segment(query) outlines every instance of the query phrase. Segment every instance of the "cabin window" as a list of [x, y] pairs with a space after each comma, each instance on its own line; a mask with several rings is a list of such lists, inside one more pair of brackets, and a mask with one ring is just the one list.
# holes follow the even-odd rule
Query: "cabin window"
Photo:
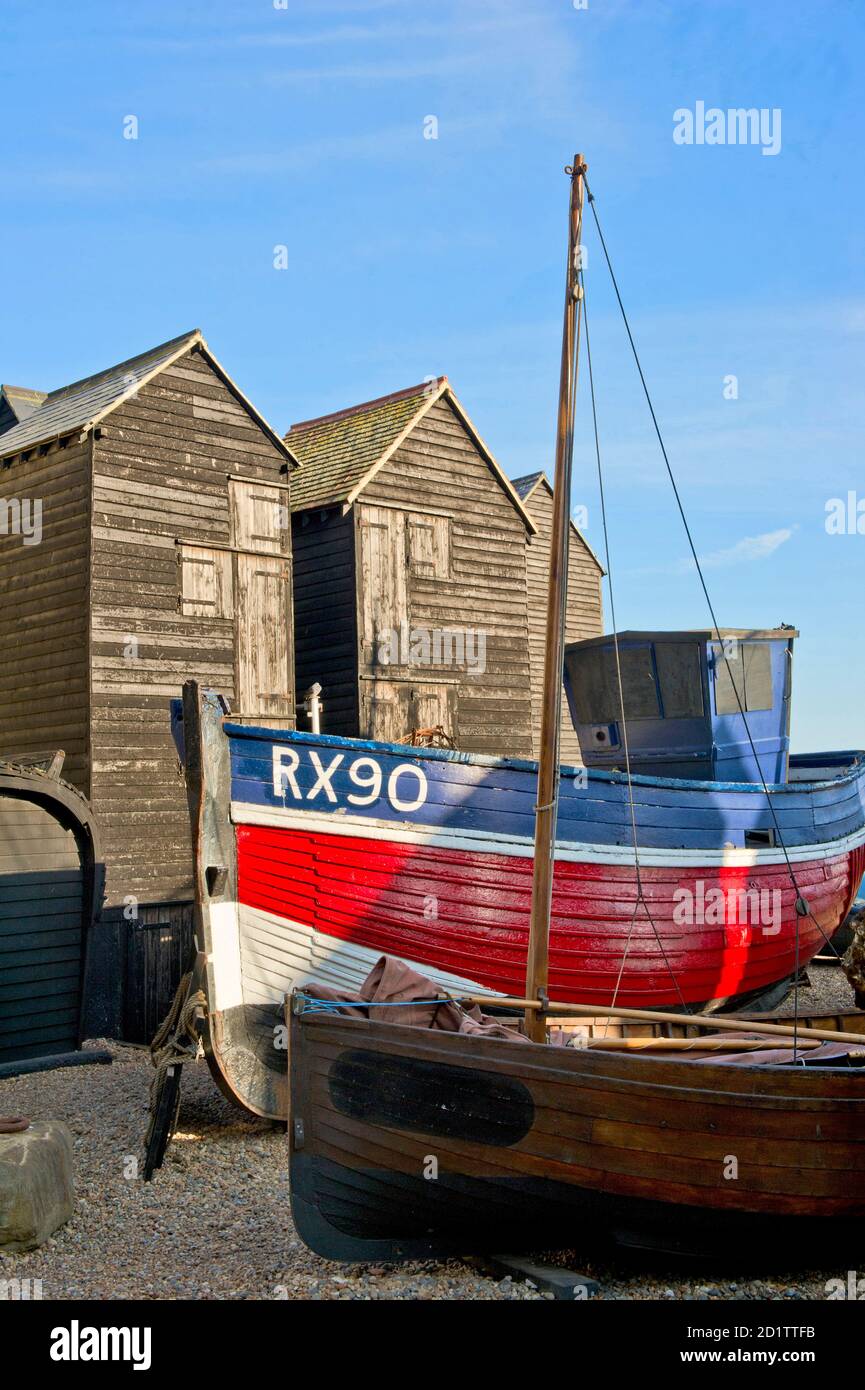
[[[578, 716], [582, 723], [611, 722], [622, 719], [615, 648], [600, 647], [586, 650], [581, 656], [575, 675], [575, 694]], [[628, 719], [660, 718], [658, 690], [651, 644], [623, 645], [619, 649], [625, 714]]]
[[[671, 718], [701, 718], [704, 712], [701, 652], [698, 643], [622, 643], [619, 648], [625, 715], [628, 720]], [[582, 723], [607, 723], [622, 719], [615, 648], [605, 646], [584, 651], [575, 670], [575, 695], [578, 717]]]
[[702, 717], [704, 712], [701, 661], [701, 651], [697, 643], [683, 642], [660, 642], [655, 645], [655, 657], [664, 717], [682, 719]]
[[775, 833], [773, 829], [765, 829], [761, 830], [746, 830], [744, 833], [744, 843], [745, 847], [763, 848], [774, 848], [776, 845]]
[[728, 651], [726, 662], [722, 650], [717, 644], [713, 644], [715, 668], [715, 688], [716, 710], [718, 715], [739, 714], [740, 708], [745, 712], [771, 709], [773, 705], [773, 694], [770, 644], [762, 642], [738, 642], [732, 652]]
[[[625, 646], [620, 648], [620, 662], [626, 719], [650, 719], [660, 717], [657, 681], [651, 645], [637, 647]], [[619, 705], [618, 692], [618, 678], [615, 662], [615, 650], [611, 655], [613, 687], [616, 693], [616, 709]]]
[[180, 611], [185, 616], [220, 618], [232, 618], [233, 612], [232, 557], [230, 552], [182, 544], [180, 548], [181, 587], [180, 602]]
[[412, 513], [406, 517], [406, 535], [409, 567], [412, 574], [421, 577], [446, 579], [450, 577], [450, 517]]

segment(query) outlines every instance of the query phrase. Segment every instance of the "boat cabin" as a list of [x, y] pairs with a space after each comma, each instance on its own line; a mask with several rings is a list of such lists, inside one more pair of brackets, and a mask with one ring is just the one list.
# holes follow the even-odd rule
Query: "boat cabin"
[[565, 690], [585, 765], [609, 770], [626, 768], [622, 712], [624, 705], [631, 772], [667, 777], [728, 782], [786, 782], [788, 774], [792, 651], [797, 632], [789, 626], [771, 630], [721, 629], [718, 635], [710, 631], [652, 632], [627, 631], [617, 636], [623, 700], [619, 696], [615, 639], [612, 634], [567, 645], [565, 660]]

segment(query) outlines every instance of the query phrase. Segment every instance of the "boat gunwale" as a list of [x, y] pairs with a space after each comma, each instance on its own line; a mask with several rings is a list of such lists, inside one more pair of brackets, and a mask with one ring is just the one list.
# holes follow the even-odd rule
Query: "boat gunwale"
[[[410, 1026], [412, 1039], [421, 1043], [425, 1039], [448, 1048], [459, 1041], [467, 1045], [463, 1055], [468, 1058], [476, 1046], [491, 1054], [489, 1061], [502, 1062], [518, 1048], [518, 1057], [525, 1057], [529, 1071], [545, 1074], [548, 1069], [531, 1061], [548, 1055], [566, 1063], [566, 1070], [573, 1069], [576, 1079], [587, 1064], [600, 1076], [589, 1073], [585, 1078], [588, 1085], [604, 1079], [640, 1089], [659, 1088], [716, 1104], [739, 1102], [774, 1109], [804, 1101], [809, 1109], [865, 1105], [865, 1068], [821, 1066], [813, 1069], [789, 1063], [756, 1063], [736, 1064], [735, 1073], [764, 1079], [770, 1075], [781, 1075], [786, 1081], [795, 1075], [809, 1082], [828, 1077], [848, 1079], [853, 1086], [862, 1083], [862, 1094], [846, 1096], [767, 1094], [746, 1090], [713, 1089], [712, 1080], [721, 1077], [732, 1079], [730, 1068], [722, 1063], [700, 1062], [707, 1075], [704, 1087], [684, 1086], [667, 1079], [621, 1075], [614, 1069], [616, 1064], [634, 1063], [668, 1071], [695, 1065], [694, 1059], [661, 1058], [645, 1053], [621, 1053], [543, 1044], [522, 1045], [501, 1039], [355, 1017], [329, 1009], [320, 1013], [294, 1014], [300, 1027], [319, 1027], [335, 1023], [340, 1027], [346, 1024], [359, 1028], [372, 1042], [379, 1041], [381, 1050], [386, 1050], [396, 1029], [404, 1036]], [[569, 1078], [547, 1077], [551, 1084], [570, 1085]], [[288, 1007], [294, 1009], [291, 1001], [304, 993], [301, 989], [289, 997]], [[771, 1049], [773, 1039], [766, 1038], [767, 1049]], [[396, 1040], [393, 1051], [402, 1053]], [[499, 1054], [499, 1048], [507, 1048], [508, 1052]]]

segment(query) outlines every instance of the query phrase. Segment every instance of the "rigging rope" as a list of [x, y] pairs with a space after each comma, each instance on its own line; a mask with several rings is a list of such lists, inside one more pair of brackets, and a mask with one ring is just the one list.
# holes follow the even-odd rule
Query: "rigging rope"
[[769, 788], [762, 769], [736, 682], [733, 675], [713, 606], [659, 424], [603, 233], [595, 204], [595, 198], [584, 175], [586, 193], [617, 301], [664, 462], [712, 622], [713, 627], [742, 719], [772, 819], [778, 845], [782, 851], [790, 880], [796, 895], [796, 922], [794, 998], [794, 1044], [798, 1026], [799, 1006], [800, 918], [807, 916], [814, 923], [823, 939], [836, 955], [840, 955], [811, 910], [800, 889], [786, 845]]
[[417, 999], [401, 1001], [384, 1001], [357, 999], [351, 1000], [331, 1000], [299, 993], [298, 997], [302, 1002], [302, 1013], [337, 1013], [345, 1008], [370, 1009], [412, 1007], [438, 1007], [447, 1003], [454, 1003], [457, 1007], [461, 1007], [458, 1002], [447, 995], [432, 999]]
[[667, 956], [660, 933], [653, 919], [644, 890], [640, 861], [628, 733], [626, 720], [611, 559], [597, 413], [584, 278], [581, 273], [584, 325], [593, 427], [610, 603], [627, 782], [630, 817], [637, 884], [637, 897], [632, 915], [625, 947], [612, 997], [612, 1005], [616, 1004], [625, 966], [628, 956], [637, 915], [641, 901], [651, 925], [663, 958], [674, 984], [684, 1012], [690, 1012], [686, 1005], [677, 976]]

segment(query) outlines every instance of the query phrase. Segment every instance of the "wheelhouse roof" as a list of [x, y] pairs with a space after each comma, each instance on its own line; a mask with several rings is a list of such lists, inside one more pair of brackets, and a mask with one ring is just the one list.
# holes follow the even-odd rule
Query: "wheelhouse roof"
[[567, 644], [568, 651], [611, 644], [616, 636], [619, 642], [656, 642], [717, 641], [718, 635], [723, 639], [734, 638], [741, 640], [789, 640], [800, 637], [799, 631], [792, 627], [783, 626], [773, 629], [753, 629], [720, 627], [717, 632], [713, 629], [657, 631], [625, 630], [617, 634], [609, 633]]

